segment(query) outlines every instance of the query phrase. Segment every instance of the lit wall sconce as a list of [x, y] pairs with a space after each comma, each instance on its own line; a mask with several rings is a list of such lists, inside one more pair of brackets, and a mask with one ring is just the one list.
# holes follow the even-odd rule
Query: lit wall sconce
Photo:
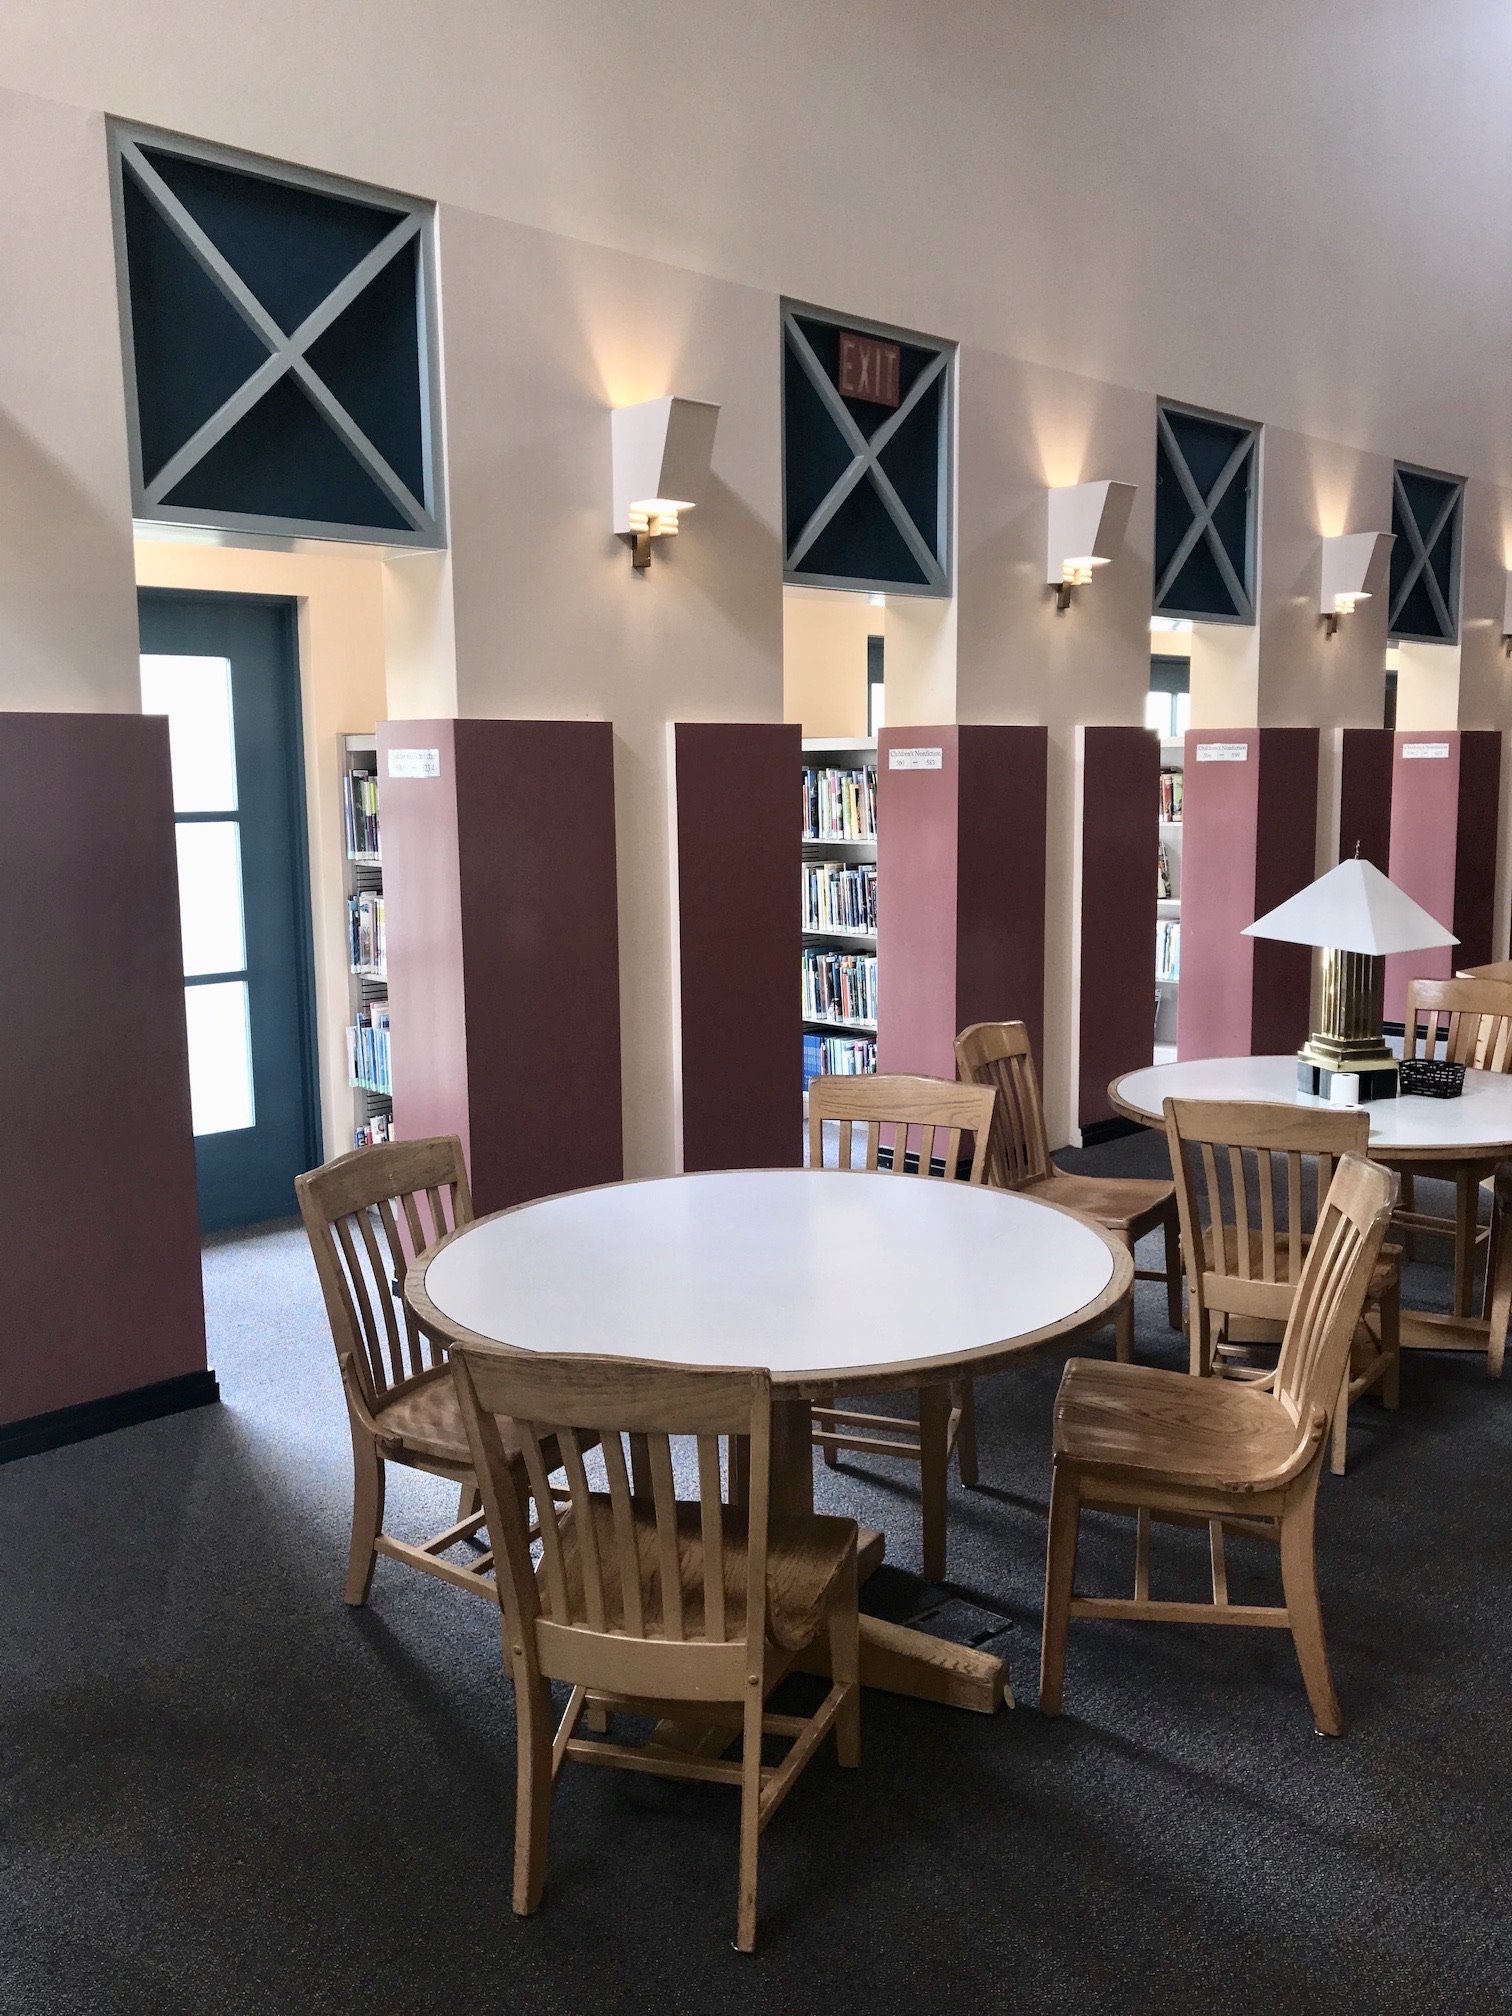
[[640, 570], [650, 565], [651, 539], [677, 534], [680, 515], [699, 503], [709, 474], [719, 407], [711, 403], [668, 397], [612, 410], [613, 530], [631, 543], [633, 566]]
[[1094, 569], [1113, 559], [1122, 544], [1137, 486], [1113, 480], [1049, 489], [1047, 584], [1057, 589], [1057, 612], [1070, 608], [1074, 589], [1090, 583]]
[[1364, 532], [1323, 538], [1322, 543], [1320, 612], [1328, 638], [1336, 634], [1341, 617], [1353, 613], [1357, 603], [1380, 591], [1394, 536], [1389, 533]]

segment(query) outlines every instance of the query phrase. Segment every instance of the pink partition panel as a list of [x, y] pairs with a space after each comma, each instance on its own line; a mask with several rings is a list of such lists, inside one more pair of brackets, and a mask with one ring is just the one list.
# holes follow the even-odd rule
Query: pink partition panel
[[1310, 728], [1194, 730], [1186, 737], [1184, 763], [1181, 963], [1178, 1002], [1178, 1054], [1183, 1058], [1276, 1053], [1297, 1047], [1307, 1035], [1311, 956], [1309, 949], [1246, 938], [1245, 927], [1312, 880], [1316, 855], [1318, 731]]
[[1342, 735], [1339, 805], [1338, 858], [1351, 858], [1357, 853], [1384, 873], [1389, 873], [1394, 739], [1390, 729], [1343, 729]]
[[[1400, 732], [1395, 736], [1389, 876], [1445, 927], [1455, 929], [1456, 846], [1459, 820], [1461, 733], [1452, 731]], [[1392, 955], [1386, 962], [1385, 1016], [1398, 1023], [1404, 1017], [1407, 982], [1414, 977], [1441, 978], [1469, 962], [1455, 946]]]
[[802, 1038], [800, 864], [801, 729], [798, 725], [677, 723], [671, 732], [677, 839], [676, 868], [682, 1159], [685, 1170], [797, 1166], [801, 1163]]
[[1046, 834], [1048, 735], [1043, 727], [972, 725], [889, 729], [879, 737], [878, 854], [879, 1068], [954, 1078], [954, 1034], [976, 1020], [1021, 1019], [1028, 1025], [1038, 1059], [1043, 1034]]
[[[612, 726], [593, 722], [463, 720], [385, 723], [380, 728], [380, 823], [384, 856], [396, 1127], [401, 1135], [457, 1130], [466, 1142], [476, 1206], [484, 1212], [571, 1188], [618, 1180], [623, 1175], [617, 899]], [[394, 775], [393, 752], [435, 749], [437, 775]], [[422, 754], [397, 766], [412, 773], [431, 768]]]
[[1157, 823], [1160, 751], [1157, 736], [1142, 727], [1086, 727], [1082, 732], [1082, 836], [1080, 970], [1079, 1124], [1085, 1128], [1113, 1117], [1106, 1090], [1112, 1079], [1150, 1060], [1159, 835]]
[[9, 1260], [0, 1365], [0, 1423], [11, 1423], [207, 1371], [167, 723], [162, 717], [23, 713], [0, 715], [0, 1018], [6, 1038], [0, 1048], [0, 1212]]

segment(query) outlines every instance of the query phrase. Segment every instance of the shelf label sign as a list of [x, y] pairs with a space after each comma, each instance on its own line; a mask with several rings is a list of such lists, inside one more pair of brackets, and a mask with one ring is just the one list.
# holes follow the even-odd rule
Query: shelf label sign
[[943, 752], [941, 747], [892, 747], [888, 753], [888, 768], [895, 771], [941, 770], [943, 766]]
[[391, 748], [388, 753], [387, 774], [391, 779], [435, 779], [440, 777], [440, 756], [437, 748]]
[[898, 344], [852, 332], [840, 332], [838, 339], [838, 388], [842, 396], [894, 408], [900, 404], [900, 348]]
[[1404, 760], [1447, 759], [1450, 752], [1448, 742], [1415, 742], [1404, 744], [1402, 753]]
[[1239, 762], [1248, 761], [1249, 745], [1243, 742], [1212, 742], [1196, 744], [1196, 761], [1201, 762]]

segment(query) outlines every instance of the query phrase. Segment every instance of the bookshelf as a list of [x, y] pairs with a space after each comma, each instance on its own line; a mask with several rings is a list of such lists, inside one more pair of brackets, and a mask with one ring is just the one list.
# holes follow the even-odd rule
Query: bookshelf
[[803, 1047], [803, 1090], [814, 1075], [857, 1075], [875, 1072], [877, 1023], [877, 746], [875, 737], [816, 737], [802, 741], [803, 811], [801, 888]]
[[1184, 787], [1184, 743], [1178, 740], [1161, 740], [1160, 751], [1159, 839], [1154, 970], [1155, 994], [1153, 1060], [1158, 1064], [1176, 1060], [1178, 992], [1180, 981], [1181, 882]]
[[354, 1101], [352, 1140], [358, 1147], [393, 1138], [392, 1085], [388, 1030], [387, 936], [379, 823], [377, 742], [375, 733], [347, 733], [341, 740], [341, 777], [345, 848], [349, 977], [348, 1078]]

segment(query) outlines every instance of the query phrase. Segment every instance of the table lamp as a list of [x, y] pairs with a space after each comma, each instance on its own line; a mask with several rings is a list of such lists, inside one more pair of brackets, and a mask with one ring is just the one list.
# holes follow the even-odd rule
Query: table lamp
[[[1298, 1089], [1322, 1098], [1364, 1102], [1397, 1096], [1397, 1060], [1382, 1039], [1385, 956], [1458, 943], [1457, 938], [1369, 862], [1358, 857], [1345, 861], [1245, 929], [1245, 935], [1321, 948], [1321, 1023], [1298, 1053]], [[1358, 1088], [1337, 1081], [1357, 1077]]]

